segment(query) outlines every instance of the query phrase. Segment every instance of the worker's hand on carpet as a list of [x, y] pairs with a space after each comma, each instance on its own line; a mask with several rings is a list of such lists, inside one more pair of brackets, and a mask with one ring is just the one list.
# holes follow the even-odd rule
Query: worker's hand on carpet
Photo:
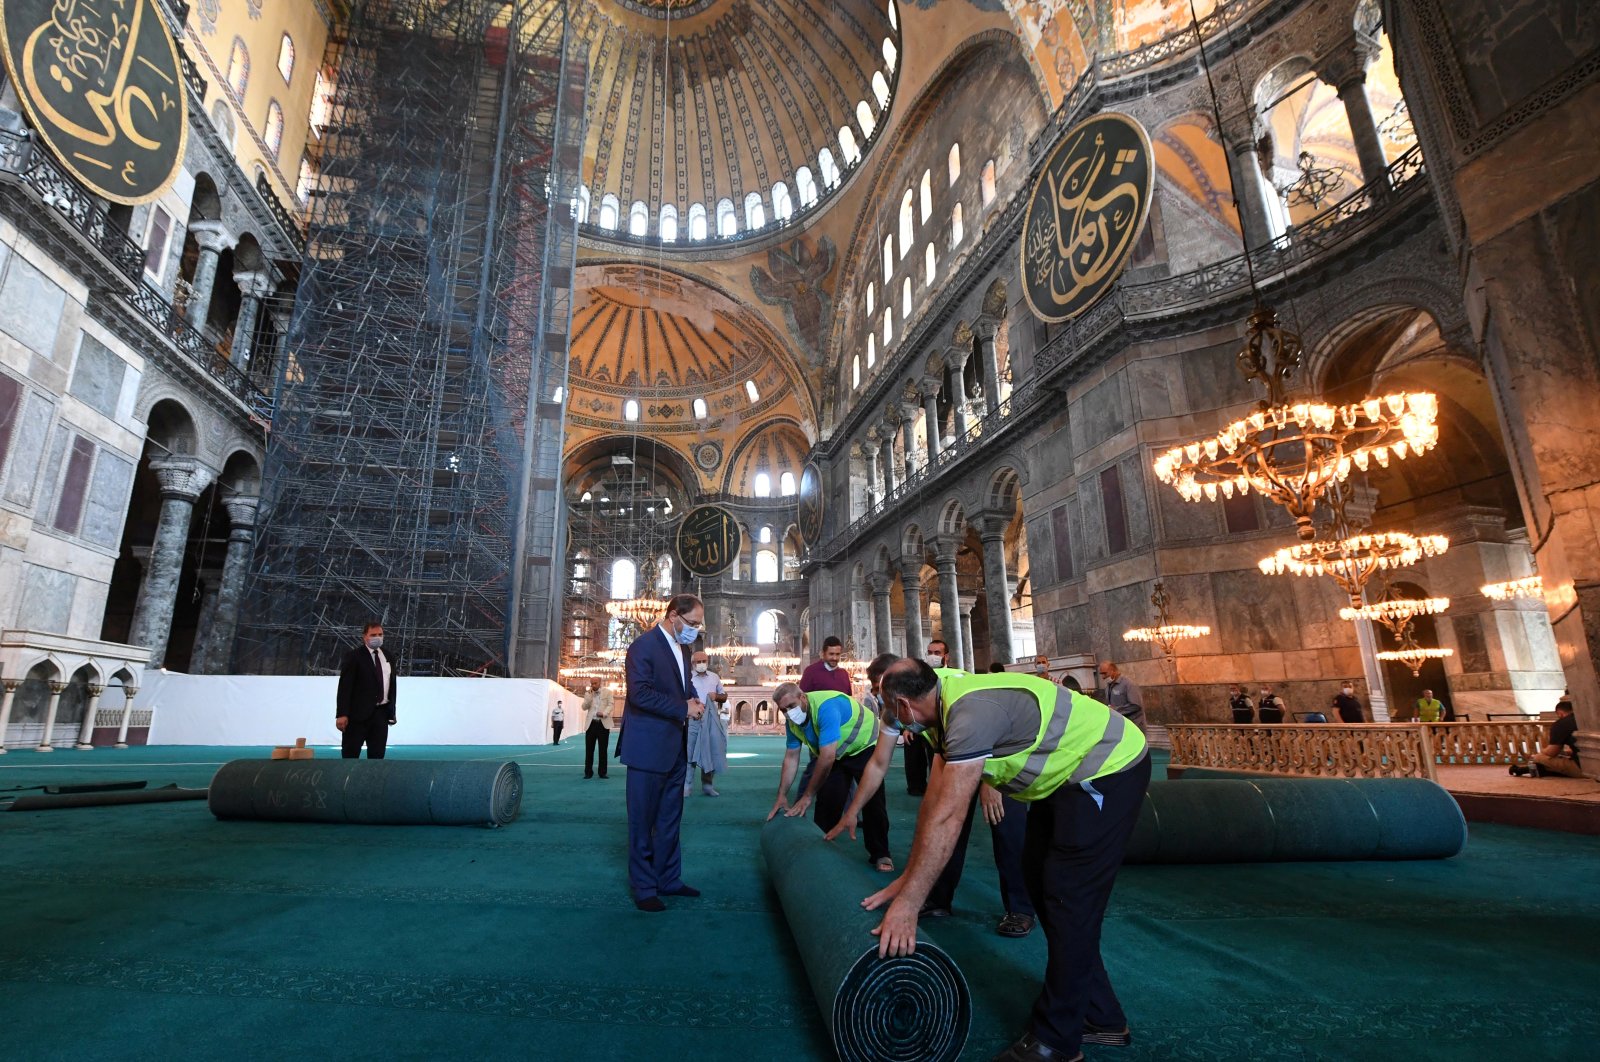
[[892, 903], [898, 896], [901, 890], [904, 878], [898, 877], [882, 889], [866, 898], [860, 904], [866, 910], [875, 910]]
[[336, 728], [341, 732], [345, 731], [348, 723], [348, 717], [344, 716], [336, 717]]
[[897, 901], [891, 904], [879, 926], [871, 931], [879, 938], [879, 958], [909, 956], [915, 952], [918, 914], [915, 908], [909, 904]]
[[809, 806], [812, 798], [808, 795], [802, 795], [793, 805], [789, 807], [785, 813], [787, 817], [798, 817], [803, 815]]
[[986, 821], [992, 826], [999, 826], [1005, 817], [1005, 812], [1002, 795], [995, 789], [985, 784], [979, 786], [980, 800]]
[[831, 841], [847, 831], [852, 841], [856, 839], [856, 815], [848, 811], [835, 826], [824, 835], [824, 841]]
[[766, 821], [770, 821], [779, 814], [780, 811], [787, 811], [788, 805], [784, 797], [780, 794], [766, 817]]

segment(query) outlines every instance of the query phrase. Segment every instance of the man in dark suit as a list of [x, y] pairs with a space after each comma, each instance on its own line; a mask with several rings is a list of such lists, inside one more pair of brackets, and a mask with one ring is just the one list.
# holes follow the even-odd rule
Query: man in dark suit
[[670, 599], [662, 619], [638, 637], [628, 648], [625, 667], [627, 693], [621, 734], [618, 740], [619, 758], [628, 767], [626, 789], [629, 841], [629, 880], [637, 908], [654, 913], [667, 909], [660, 896], [698, 896], [700, 892], [682, 882], [679, 837], [687, 762], [687, 720], [701, 717], [705, 706], [695, 695], [690, 679], [691, 646], [699, 639], [704, 617], [704, 606], [694, 595], [680, 594]]
[[362, 746], [366, 745], [368, 759], [384, 758], [389, 727], [396, 723], [396, 676], [392, 664], [382, 652], [383, 630], [381, 623], [372, 622], [365, 625], [361, 646], [350, 651], [343, 657], [337, 694], [336, 725], [342, 735], [341, 748], [342, 758], [359, 758]]

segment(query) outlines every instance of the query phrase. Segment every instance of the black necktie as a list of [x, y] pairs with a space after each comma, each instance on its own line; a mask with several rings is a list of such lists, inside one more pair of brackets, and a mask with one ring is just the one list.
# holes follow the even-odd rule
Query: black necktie
[[383, 680], [383, 670], [378, 649], [372, 650], [372, 656], [379, 683], [380, 703], [382, 702], [386, 694], [385, 684]]

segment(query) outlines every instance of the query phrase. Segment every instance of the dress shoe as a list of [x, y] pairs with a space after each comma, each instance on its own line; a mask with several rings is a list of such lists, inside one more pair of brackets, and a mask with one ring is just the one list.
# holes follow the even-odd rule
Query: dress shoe
[[584, 779], [590, 779], [595, 776], [591, 773], [585, 773], [583, 776]]
[[1131, 1042], [1131, 1030], [1125, 1025], [1119, 1028], [1102, 1027], [1086, 1020], [1082, 1037], [1082, 1042], [1109, 1046], [1128, 1046]]
[[635, 899], [635, 907], [641, 911], [654, 913], [666, 911], [667, 907], [659, 897], [654, 896], [641, 899]]
[[701, 891], [685, 884], [681, 884], [675, 888], [662, 890], [662, 895], [684, 897], [689, 898], [700, 897]]
[[919, 918], [934, 919], [939, 919], [951, 917], [952, 912], [949, 907], [925, 905], [919, 910]]
[[1070, 1057], [1064, 1052], [1045, 1045], [1030, 1033], [1025, 1035], [998, 1054], [994, 1056], [991, 1062], [1082, 1062], [1085, 1056], [1080, 1052]]

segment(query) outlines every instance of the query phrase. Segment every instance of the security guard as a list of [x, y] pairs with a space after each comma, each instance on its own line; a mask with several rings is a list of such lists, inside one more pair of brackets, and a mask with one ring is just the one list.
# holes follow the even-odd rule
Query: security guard
[[[814, 821], [826, 833], [838, 823], [849, 799], [852, 783], [859, 785], [879, 738], [878, 720], [856, 698], [833, 691], [802, 693], [797, 684], [785, 683], [777, 687], [772, 698], [785, 719], [786, 747], [777, 799], [767, 817], [769, 821], [781, 811], [791, 817], [802, 815], [815, 799]], [[889, 848], [889, 819], [881, 786], [861, 810], [869, 862], [881, 867], [886, 863], [891, 867]], [[805, 790], [792, 806], [788, 802], [788, 792], [798, 770], [801, 745], [808, 746], [816, 761]]]
[[862, 902], [870, 910], [888, 906], [877, 930], [880, 956], [909, 955], [915, 950], [918, 912], [952, 852], [977, 786], [986, 781], [1013, 798], [1029, 804], [1022, 870], [1050, 950], [1042, 990], [1034, 1005], [1028, 1032], [995, 1058], [995, 1062], [1037, 1062], [1078, 1059], [1082, 1042], [1121, 1045], [1131, 1041], [1126, 1018], [1100, 959], [1100, 929], [1112, 888], [1147, 789], [1151, 769], [1144, 735], [1125, 716], [1088, 697], [1023, 674], [942, 677], [921, 661], [901, 661], [888, 669], [881, 683], [885, 707], [909, 730], [929, 730], [937, 753], [929, 792], [922, 805], [913, 849], [903, 876]]

